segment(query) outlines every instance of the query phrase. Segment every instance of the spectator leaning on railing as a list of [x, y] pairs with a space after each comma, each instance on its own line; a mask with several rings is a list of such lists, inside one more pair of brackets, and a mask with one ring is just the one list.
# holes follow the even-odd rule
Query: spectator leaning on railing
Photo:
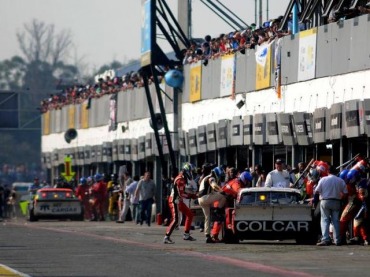
[[[282, 31], [279, 31], [280, 24], [283, 16], [277, 18], [266, 22], [261, 27], [257, 27], [255, 23], [242, 30], [234, 31], [225, 34], [221, 34], [217, 37], [213, 38], [209, 35], [204, 36], [204, 42], [198, 45], [196, 41], [192, 40], [189, 48], [184, 50], [183, 65], [194, 63], [199, 61], [203, 61], [203, 65], [207, 65], [209, 59], [216, 59], [224, 55], [239, 52], [244, 54], [246, 49], [255, 49], [256, 46], [271, 42], [277, 38], [292, 34], [292, 15], [290, 15], [287, 25]], [[114, 94], [120, 91], [132, 90], [137, 87], [143, 87], [143, 81], [139, 73], [132, 71], [121, 77], [116, 77], [112, 79], [108, 76], [105, 81], [101, 78], [97, 84], [93, 85], [75, 85], [68, 88], [57, 94], [51, 96], [47, 99], [41, 100], [39, 109], [42, 114], [50, 110], [61, 109], [63, 106], [71, 104], [80, 104], [86, 100], [92, 98], [98, 98], [107, 94]], [[335, 6], [329, 15], [328, 22], [334, 22], [340, 19], [346, 19], [363, 14], [370, 14], [370, 0], [368, 0], [365, 5], [361, 2], [355, 9], [344, 8], [339, 10]], [[307, 28], [306, 23], [300, 21], [299, 26], [299, 31], [303, 31]], [[152, 78], [149, 78], [149, 85], [153, 82]]]

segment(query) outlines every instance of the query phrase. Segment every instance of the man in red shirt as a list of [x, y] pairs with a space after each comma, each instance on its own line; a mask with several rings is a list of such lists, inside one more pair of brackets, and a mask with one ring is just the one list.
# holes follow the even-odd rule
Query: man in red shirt
[[182, 200], [191, 198], [196, 199], [196, 192], [191, 191], [187, 189], [190, 185], [193, 180], [193, 167], [190, 163], [186, 163], [181, 171], [175, 179], [174, 184], [169, 197], [168, 200], [172, 218], [171, 222], [167, 228], [165, 236], [163, 242], [166, 244], [171, 244], [175, 243], [170, 239], [171, 234], [178, 224], [179, 220], [179, 212], [183, 213], [186, 217], [184, 229], [184, 233], [183, 240], [194, 241], [196, 239], [192, 237], [189, 232], [190, 232], [191, 224], [193, 219], [193, 215], [190, 209], [186, 205]]

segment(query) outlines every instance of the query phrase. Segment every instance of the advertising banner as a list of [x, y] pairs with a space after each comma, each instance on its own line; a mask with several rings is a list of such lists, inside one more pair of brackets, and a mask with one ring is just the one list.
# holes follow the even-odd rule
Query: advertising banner
[[201, 100], [201, 90], [202, 80], [202, 68], [200, 60], [199, 62], [192, 64], [191, 63], [190, 70], [190, 98], [190, 102], [193, 102]]
[[232, 54], [228, 55], [222, 56], [221, 65], [221, 81], [220, 96], [228, 96], [235, 97], [235, 81], [236, 71], [235, 73], [236, 67], [236, 56], [235, 54]]
[[271, 81], [271, 44], [272, 43], [259, 46], [255, 54], [256, 58], [256, 90], [262, 89], [270, 87]]
[[299, 32], [299, 50], [298, 73], [298, 81], [302, 81], [311, 79], [315, 78], [315, 70], [316, 50], [317, 28], [313, 28], [308, 30]]

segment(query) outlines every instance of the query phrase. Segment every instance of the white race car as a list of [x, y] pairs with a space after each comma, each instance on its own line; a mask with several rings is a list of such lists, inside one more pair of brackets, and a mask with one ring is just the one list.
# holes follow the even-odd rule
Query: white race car
[[72, 190], [73, 189], [61, 188], [43, 188], [38, 190], [29, 204], [27, 214], [27, 219], [30, 221], [36, 221], [39, 219], [65, 219], [84, 220], [84, 213], [82, 204], [78, 198], [76, 198]]
[[237, 243], [242, 240], [274, 240], [295, 239], [298, 244], [308, 244], [315, 243], [318, 236], [315, 232], [316, 228], [313, 223], [313, 211], [310, 205], [301, 200], [301, 195], [299, 190], [291, 188], [283, 188], [256, 187], [240, 189], [237, 200], [234, 203], [234, 207], [226, 208], [223, 232], [225, 243]]

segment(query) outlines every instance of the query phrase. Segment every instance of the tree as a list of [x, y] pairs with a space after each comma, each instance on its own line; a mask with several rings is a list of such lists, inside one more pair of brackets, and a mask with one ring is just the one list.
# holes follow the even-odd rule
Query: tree
[[[78, 76], [78, 70], [75, 66], [68, 64], [69, 52], [72, 47], [72, 37], [70, 32], [65, 30], [58, 33], [56, 31], [54, 25], [49, 25], [35, 19], [31, 22], [24, 25], [24, 30], [16, 34], [21, 52], [21, 57], [16, 56], [4, 61], [0, 62], [0, 88], [9, 94], [16, 95], [18, 100], [17, 109], [19, 112], [18, 122], [19, 122], [18, 128], [13, 127], [9, 129], [0, 129], [1, 138], [0, 161], [13, 164], [20, 161], [30, 164], [40, 164], [40, 152], [41, 138], [40, 133], [41, 125], [40, 114], [38, 110], [41, 101], [53, 93], [62, 79], [67, 79], [72, 87], [76, 76]], [[2, 101], [0, 107], [0, 109], [9, 110], [10, 101]]]
[[[133, 71], [137, 71], [140, 67], [140, 61], [138, 60], [132, 59], [125, 63], [120, 63], [120, 62], [115, 60], [110, 63], [111, 64], [106, 64], [100, 67], [96, 74], [95, 75], [101, 74], [108, 70], [112, 70], [111, 69], [115, 70], [117, 74], [124, 72]], [[118, 76], [121, 77], [123, 76]]]
[[5, 60], [4, 62], [0, 62], [0, 89], [5, 90], [18, 90], [22, 88], [22, 86], [27, 69], [27, 65], [24, 60], [20, 57], [19, 56], [15, 56], [9, 60]]
[[109, 64], [106, 64], [101, 66], [98, 70], [97, 74], [101, 74], [108, 70], [115, 69], [122, 67], [123, 67], [123, 64], [118, 61], [113, 61]]
[[68, 58], [68, 54], [72, 46], [72, 40], [70, 31], [64, 30], [59, 33], [56, 33], [54, 25], [48, 25], [35, 19], [29, 24], [25, 24], [23, 32], [17, 33], [17, 37], [22, 54], [24, 55], [28, 66], [23, 83], [30, 89], [36, 89], [55, 88], [56, 85], [61, 76], [69, 76], [77, 73], [77, 69], [70, 65], [65, 64]]

